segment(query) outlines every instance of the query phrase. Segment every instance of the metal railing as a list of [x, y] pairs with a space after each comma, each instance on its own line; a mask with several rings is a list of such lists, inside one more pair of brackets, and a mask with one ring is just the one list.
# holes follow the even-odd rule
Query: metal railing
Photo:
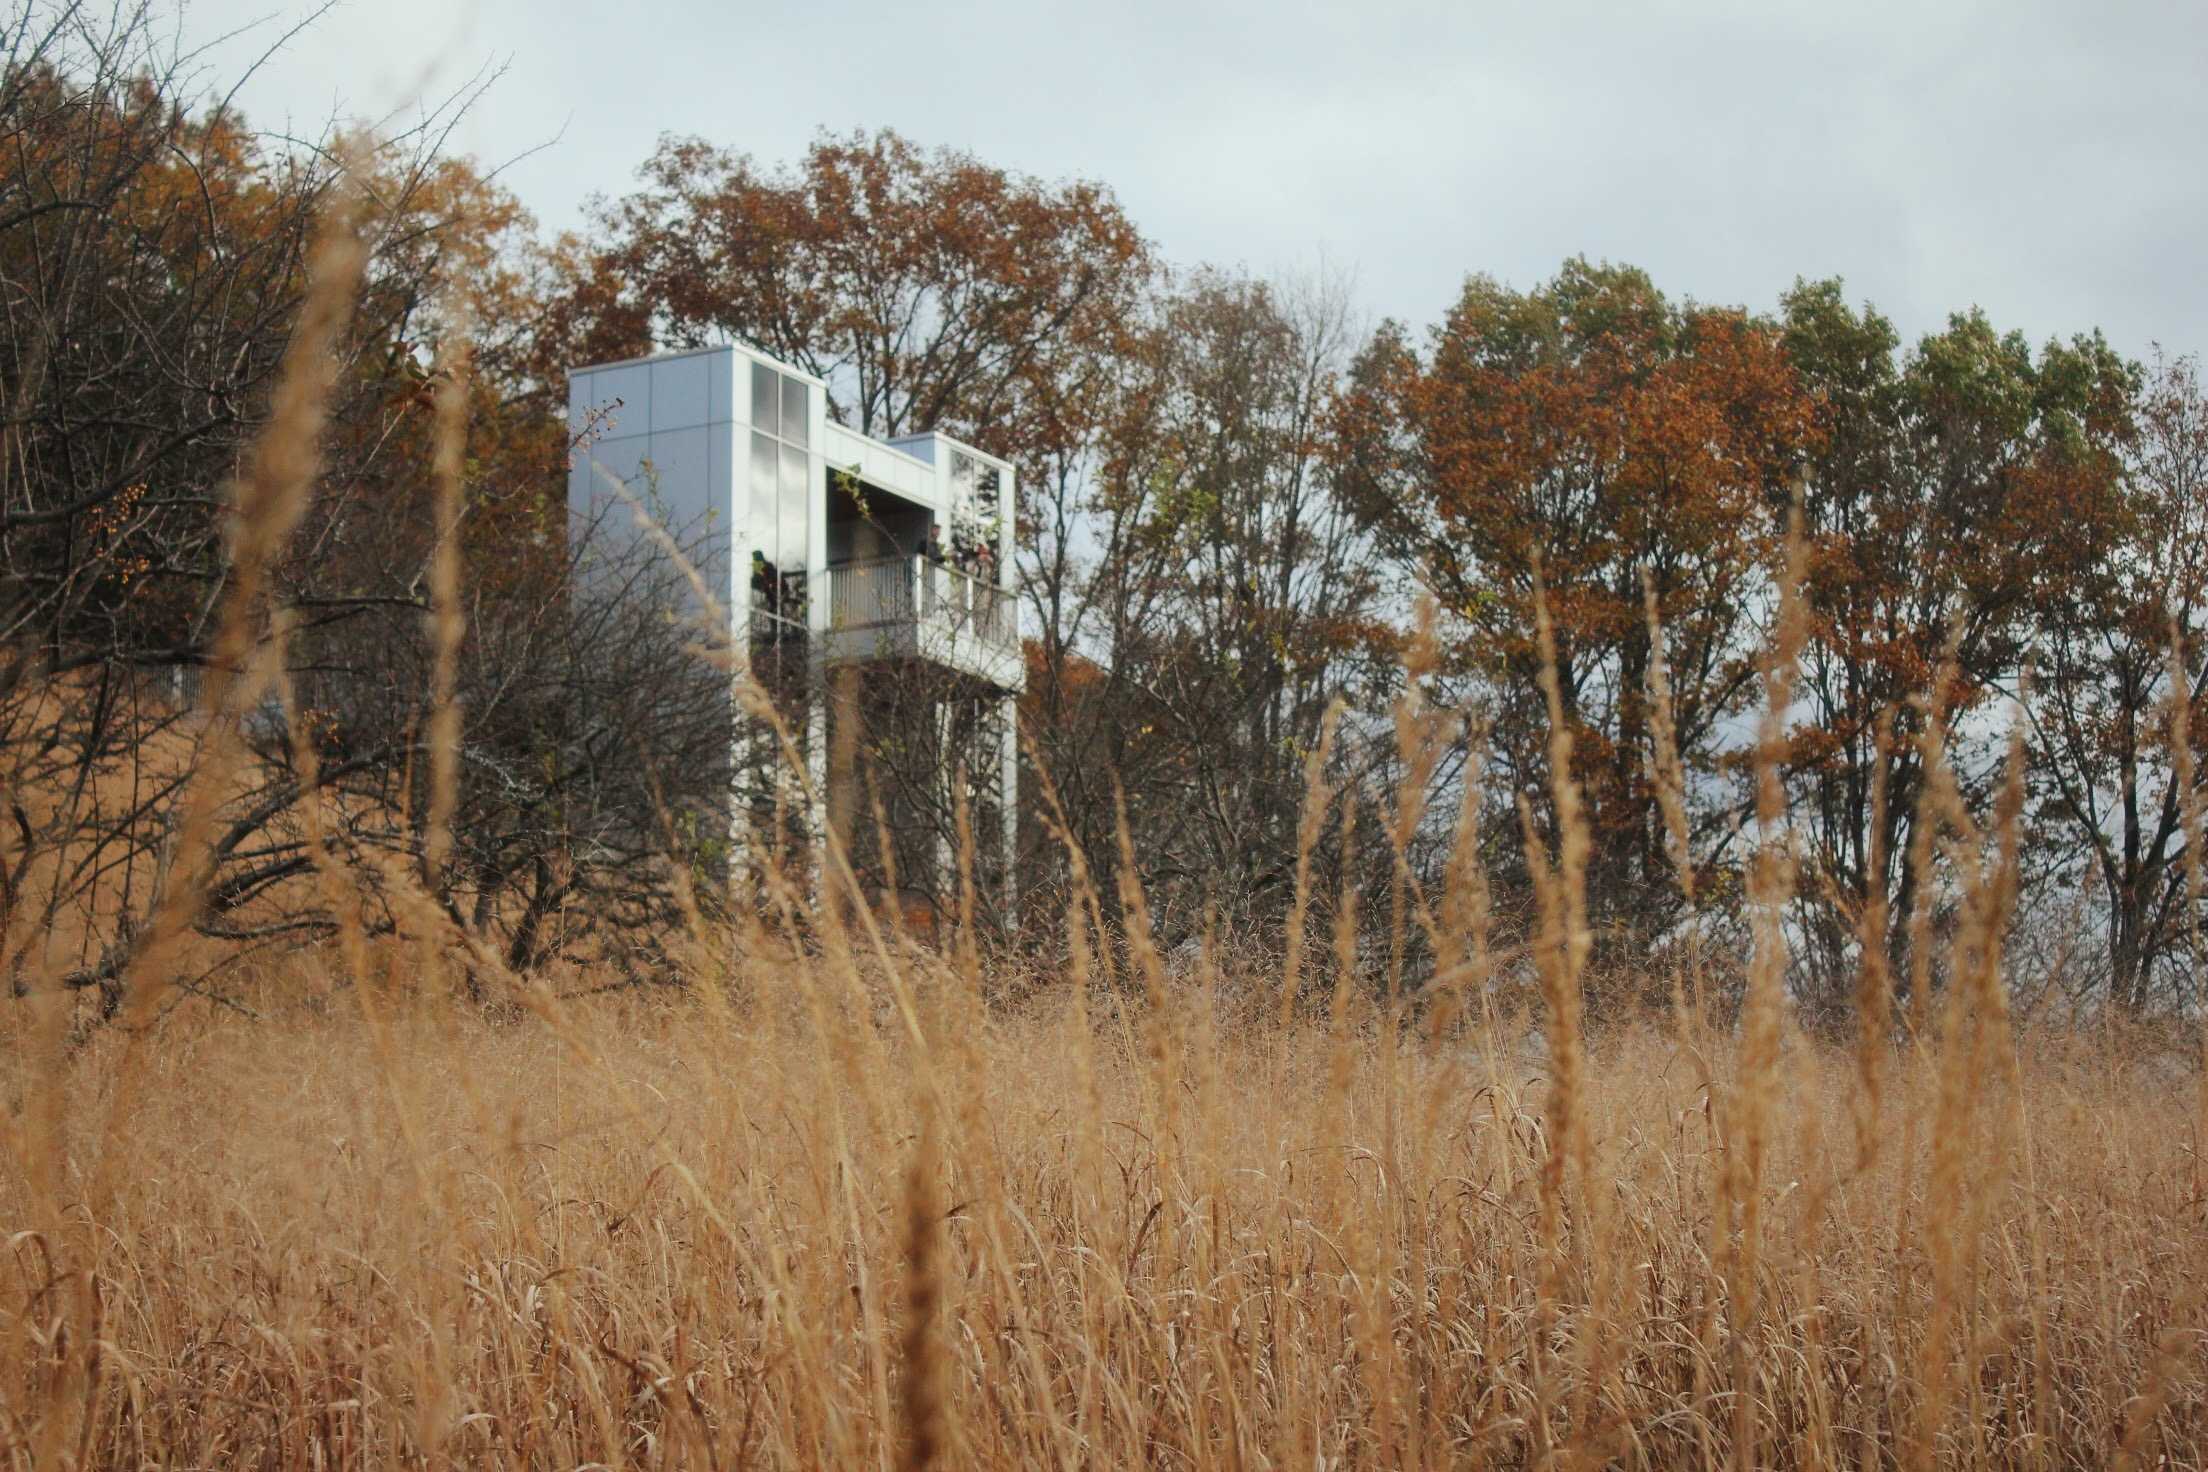
[[992, 645], [1009, 646], [1016, 641], [1011, 594], [951, 566], [915, 555], [831, 564], [829, 568], [830, 622], [832, 628], [858, 628], [900, 624], [922, 619], [945, 624], [954, 632], [965, 631]]
[[830, 625], [835, 628], [855, 628], [907, 622], [915, 616], [914, 558], [894, 557], [834, 564], [829, 567], [830, 591]]
[[1010, 643], [1009, 598], [1004, 592], [948, 564], [922, 562], [921, 575], [924, 579], [926, 611], [932, 616], [944, 616], [954, 629], [969, 630], [977, 637], [994, 644]]

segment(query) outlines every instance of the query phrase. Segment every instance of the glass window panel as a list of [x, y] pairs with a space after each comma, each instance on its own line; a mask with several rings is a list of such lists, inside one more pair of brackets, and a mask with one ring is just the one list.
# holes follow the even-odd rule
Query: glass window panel
[[954, 522], [974, 516], [974, 489], [976, 462], [962, 452], [952, 451], [949, 460], [950, 482], [949, 500]]
[[809, 457], [803, 452], [784, 446], [781, 450], [780, 498], [781, 502], [780, 534], [779, 539], [785, 573], [804, 571], [809, 559], [808, 525], [810, 496], [807, 481]]
[[769, 564], [778, 562], [777, 536], [779, 517], [779, 500], [777, 491], [779, 448], [767, 435], [754, 432], [750, 437], [750, 502], [749, 519], [752, 542]]
[[808, 445], [809, 425], [809, 411], [807, 385], [795, 378], [783, 377], [781, 385], [781, 435], [786, 441], [801, 446]]
[[751, 366], [752, 420], [755, 428], [770, 434], [776, 433], [778, 424], [778, 387], [780, 375], [767, 366], [754, 362]]

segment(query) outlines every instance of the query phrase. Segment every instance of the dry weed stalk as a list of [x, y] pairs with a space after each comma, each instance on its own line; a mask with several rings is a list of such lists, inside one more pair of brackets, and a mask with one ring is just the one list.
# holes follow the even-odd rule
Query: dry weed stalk
[[[2172, 780], [2178, 792], [2184, 832], [2183, 844], [2185, 903], [2181, 923], [2197, 976], [2208, 977], [2208, 860], [2203, 851], [2208, 842], [2208, 803], [2202, 792], [2192, 734], [2192, 720], [2199, 693], [2192, 687], [2186, 662], [2183, 633], [2173, 617], [2169, 633], [2167, 725], [2172, 762]], [[2202, 1033], [2202, 1068], [2199, 1091], [2202, 1138], [2208, 1140], [2208, 1018], [2204, 1018]]]
[[[1538, 555], [1532, 573], [1541, 687], [1547, 703], [1549, 780], [1558, 836], [1557, 858], [1552, 862], [1529, 801], [1521, 793], [1517, 805], [1538, 911], [1537, 964], [1545, 1007], [1543, 1030], [1550, 1070], [1544, 1109], [1547, 1139], [1540, 1171], [1539, 1229], [1542, 1251], [1533, 1361], [1535, 1446], [1544, 1460], [1551, 1456], [1557, 1375], [1546, 1347], [1556, 1331], [1575, 1246], [1566, 1240], [1567, 1166], [1576, 1166], [1581, 1205], [1592, 1212], [1602, 1200], [1592, 1179], [1592, 1139], [1582, 1098], [1585, 1089], [1586, 1053], [1582, 1024], [1584, 964], [1593, 944], [1586, 916], [1585, 877], [1592, 846], [1579, 786], [1572, 770], [1573, 733], [1565, 714], [1553, 623]], [[1583, 1407], [1573, 1407], [1573, 1421], [1584, 1424]]]
[[940, 1249], [942, 1204], [938, 1193], [936, 1131], [931, 1104], [924, 1097], [918, 1101], [920, 1122], [907, 1174], [904, 1210], [905, 1319], [901, 1347], [900, 1404], [905, 1433], [899, 1467], [914, 1472], [933, 1466], [947, 1446], [944, 1375], [937, 1323], [942, 1299]]
[[1884, 1094], [1885, 1063], [1893, 1030], [1893, 975], [1888, 948], [1890, 919], [1885, 876], [1885, 844], [1894, 725], [1891, 710], [1880, 713], [1875, 734], [1875, 753], [1870, 798], [1869, 837], [1862, 889], [1856, 916], [1856, 941], [1859, 953], [1857, 1005], [1857, 1088], [1852, 1100], [1857, 1172], [1867, 1171], [1874, 1163], [1879, 1140]]
[[1285, 922], [1283, 971], [1280, 986], [1279, 1023], [1284, 1030], [1292, 1023], [1301, 985], [1307, 921], [1311, 891], [1311, 861], [1335, 795], [1326, 774], [1343, 708], [1339, 698], [1330, 702], [1322, 718], [1319, 741], [1304, 755], [1305, 786], [1298, 824], [1295, 875], [1290, 908]]
[[1431, 597], [1420, 601], [1410, 637], [1405, 641], [1402, 658], [1403, 690], [1391, 709], [1399, 771], [1396, 780], [1395, 809], [1388, 835], [1394, 870], [1391, 888], [1389, 951], [1386, 998], [1391, 1010], [1401, 998], [1408, 921], [1415, 917], [1430, 936], [1436, 923], [1412, 862], [1413, 848], [1426, 814], [1434, 777], [1459, 728], [1453, 713], [1433, 708], [1424, 687], [1441, 666], [1437, 629], [1438, 609]]
[[466, 316], [462, 314], [449, 330], [439, 350], [432, 470], [435, 484], [435, 544], [429, 574], [433, 665], [426, 732], [431, 760], [431, 778], [424, 853], [424, 876], [433, 891], [441, 887], [458, 797], [462, 714], [455, 693], [465, 621], [461, 608], [461, 525], [465, 501], [465, 450], [471, 375]]
[[1696, 873], [1691, 829], [1686, 806], [1686, 773], [1678, 745], [1673, 695], [1654, 571], [1644, 567], [1642, 575], [1645, 619], [1649, 637], [1650, 657], [1647, 676], [1651, 732], [1655, 758], [1655, 786], [1669, 856], [1685, 908], [1683, 920], [1688, 952], [1688, 986], [1683, 988], [1674, 977], [1674, 1006], [1684, 1037], [1706, 1032], [1709, 1022], [1704, 983]]
[[182, 798], [182, 816], [163, 895], [147, 935], [122, 978], [123, 1013], [130, 1026], [143, 1027], [183, 934], [198, 920], [210, 871], [214, 829], [238, 753], [240, 721], [263, 689], [265, 600], [271, 571], [305, 512], [320, 465], [319, 443], [338, 369], [341, 340], [350, 320], [367, 251], [357, 232], [359, 192], [347, 183], [323, 218], [309, 264], [309, 284], [297, 327], [278, 375], [268, 424], [256, 439], [231, 494], [228, 568], [201, 692], [208, 723], [205, 741]]
[[1459, 804], [1443, 879], [1443, 893], [1439, 916], [1433, 917], [1429, 939], [1436, 958], [1435, 985], [1441, 993], [1429, 1016], [1429, 1038], [1436, 1043], [1451, 1035], [1464, 1011], [1467, 992], [1478, 998], [1483, 1031], [1491, 1052], [1499, 1043], [1494, 999], [1493, 894], [1481, 851], [1489, 732], [1482, 725], [1467, 731]]
[[1787, 724], [1808, 624], [1803, 592], [1807, 556], [1798, 493], [1788, 529], [1776, 621], [1763, 669], [1764, 705], [1754, 757], [1755, 846], [1749, 858], [1750, 961], [1736, 1072], [1725, 1110], [1726, 1170], [1721, 1194], [1727, 1233], [1720, 1260], [1725, 1264], [1732, 1372], [1734, 1464], [1745, 1469], [1757, 1461], [1760, 1434], [1750, 1341], [1764, 1321], [1761, 1270], [1766, 1169], [1776, 1097], [1788, 954], [1784, 915], [1795, 894], [1795, 876], [1782, 773], [1789, 742]]
[[[281, 662], [283, 652], [261, 637], [270, 572], [306, 510], [320, 463], [319, 443], [367, 251], [356, 229], [361, 197], [349, 178], [321, 222], [310, 260], [307, 294], [275, 386], [269, 423], [256, 440], [232, 492], [229, 565], [201, 696], [209, 723], [201, 751], [180, 798], [181, 818], [164, 889], [147, 933], [121, 974], [119, 1011], [134, 1050], [143, 1040], [184, 937], [199, 918], [212, 869], [215, 830], [240, 750], [239, 724]], [[96, 1206], [111, 1198], [121, 1157], [119, 1145], [142, 1099], [135, 1073], [127, 1071], [106, 1116], [90, 1198]], [[365, 152], [357, 143], [348, 146], [349, 158]]]

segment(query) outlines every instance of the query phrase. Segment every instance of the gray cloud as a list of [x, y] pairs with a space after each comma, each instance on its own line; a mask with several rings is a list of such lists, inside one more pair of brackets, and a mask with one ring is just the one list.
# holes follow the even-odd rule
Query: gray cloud
[[[1531, 285], [1573, 252], [1638, 263], [1674, 294], [1767, 307], [1796, 275], [1840, 275], [1915, 335], [1972, 303], [2036, 339], [2101, 326], [2124, 352], [2208, 350], [2208, 289], [2200, 266], [2208, 200], [2195, 154], [2208, 136], [2208, 91], [2200, 84], [2208, 10], [2180, 4], [1963, 3], [1494, 5], [954, 4], [921, 9], [845, 0], [786, 8], [675, 0], [628, 7], [514, 0], [352, 0], [291, 45], [243, 95], [260, 121], [315, 121], [334, 107], [378, 113], [460, 81], [488, 56], [511, 66], [458, 135], [462, 147], [495, 160], [559, 139], [513, 166], [508, 181], [550, 226], [573, 224], [587, 194], [622, 192], [660, 132], [697, 133], [769, 160], [793, 157], [816, 130], [886, 126], [1041, 176], [1105, 180], [1172, 259], [1298, 269], [1324, 256], [1355, 271], [1368, 310], [1431, 322], [1472, 270]], [[185, 29], [204, 37], [265, 14], [267, 0], [199, 0]], [[217, 66], [255, 49], [248, 38], [224, 50]]]

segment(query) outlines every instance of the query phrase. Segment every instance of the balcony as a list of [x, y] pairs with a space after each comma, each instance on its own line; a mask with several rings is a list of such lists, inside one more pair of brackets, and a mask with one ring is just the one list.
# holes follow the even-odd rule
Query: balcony
[[1002, 689], [1018, 690], [1025, 682], [1013, 595], [947, 565], [916, 554], [830, 564], [827, 656], [831, 662], [918, 659], [953, 670]]

